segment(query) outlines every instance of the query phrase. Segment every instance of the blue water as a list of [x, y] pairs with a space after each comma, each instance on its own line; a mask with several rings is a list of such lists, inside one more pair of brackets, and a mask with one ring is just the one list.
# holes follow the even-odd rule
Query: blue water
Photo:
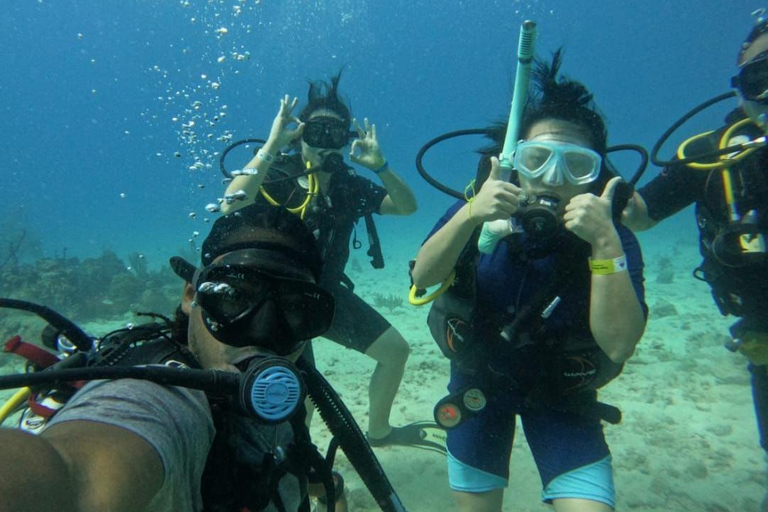
[[[216, 139], [229, 132], [235, 138], [266, 135], [282, 93], [305, 97], [307, 79], [327, 76], [345, 67], [342, 87], [358, 117], [368, 117], [378, 124], [381, 142], [391, 163], [416, 190], [422, 208], [408, 227], [417, 241], [449, 200], [418, 178], [413, 161], [418, 148], [427, 140], [447, 130], [480, 126], [507, 115], [519, 25], [526, 17], [539, 22], [538, 54], [546, 56], [561, 45], [566, 49], [564, 72], [584, 82], [593, 92], [609, 123], [612, 143], [636, 142], [649, 147], [664, 128], [692, 105], [728, 89], [737, 47], [750, 28], [749, 12], [761, 4], [695, 0], [630, 2], [510, 1], [392, 2], [388, 8], [371, 1], [190, 1], [95, 1], [42, 0], [8, 3], [0, 20], [3, 50], [0, 54], [0, 154], [3, 158], [0, 212], [3, 223], [20, 224], [40, 240], [44, 255], [98, 255], [107, 247], [121, 254], [141, 250], [155, 266], [188, 242], [195, 232], [206, 233], [204, 206], [221, 195], [216, 153], [226, 145]], [[459, 188], [473, 172], [472, 139], [454, 146], [442, 146], [429, 155], [429, 170]], [[716, 124], [724, 109], [692, 123], [691, 131]], [[181, 135], [181, 125], [195, 119], [195, 145]], [[383, 237], [402, 224], [383, 222]], [[189, 171], [196, 158], [212, 167]], [[212, 126], [204, 123], [221, 112], [227, 114]], [[251, 57], [237, 61], [232, 52]], [[689, 217], [679, 222], [692, 230]]]

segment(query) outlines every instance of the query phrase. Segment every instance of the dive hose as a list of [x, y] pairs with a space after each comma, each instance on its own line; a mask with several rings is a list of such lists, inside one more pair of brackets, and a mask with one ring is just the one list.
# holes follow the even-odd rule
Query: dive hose
[[383, 512], [405, 512], [405, 508], [388, 479], [365, 437], [353, 417], [336, 392], [318, 370], [308, 362], [303, 359], [299, 359], [296, 364], [302, 372], [307, 386], [310, 398], [332, 434], [338, 441], [340, 446]]
[[[651, 151], [651, 162], [655, 165], [662, 168], [681, 164], [690, 165], [694, 168], [703, 161], [716, 158], [722, 161], [712, 164], [704, 164], [704, 169], [721, 168], [729, 164], [726, 159], [719, 158], [735, 152], [746, 152], [753, 148], [766, 145], [768, 141], [765, 136], [755, 140], [732, 146], [719, 147], [718, 149], [701, 154], [672, 160], [661, 160], [658, 155], [662, 147], [675, 132], [685, 123], [697, 114], [713, 105], [738, 95], [734, 90], [714, 97], [704, 102], [690, 110], [668, 128], [655, 143]], [[684, 141], [683, 146], [697, 137], [697, 136]], [[712, 134], [711, 131], [701, 136]]]

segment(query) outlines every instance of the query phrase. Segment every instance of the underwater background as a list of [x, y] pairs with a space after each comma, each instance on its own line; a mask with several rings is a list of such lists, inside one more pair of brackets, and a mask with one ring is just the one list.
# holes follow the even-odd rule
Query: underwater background
[[[609, 144], [638, 143], [649, 149], [664, 130], [693, 106], [728, 90], [739, 46], [751, 27], [750, 12], [765, 5], [755, 1], [681, 0], [449, 0], [445, 1], [299, 0], [41, 0], [4, 3], [0, 28], [0, 296], [33, 300], [60, 309], [98, 335], [131, 320], [133, 310], [171, 313], [180, 296], [181, 283], [167, 268], [168, 258], [177, 254], [193, 259], [215, 216], [204, 208], [224, 194], [218, 156], [230, 141], [266, 136], [283, 94], [306, 98], [307, 80], [326, 78], [343, 68], [341, 88], [358, 120], [367, 117], [378, 126], [379, 141], [391, 165], [416, 192], [420, 211], [408, 218], [377, 218], [387, 267], [382, 271], [371, 270], [364, 249], [354, 251], [349, 270], [362, 297], [375, 301], [375, 292], [405, 297], [408, 288], [407, 263], [433, 224], [453, 200], [430, 187], [417, 173], [413, 159], [423, 143], [447, 131], [482, 127], [508, 116], [520, 23], [527, 18], [538, 22], [537, 55], [546, 58], [561, 45], [565, 50], [563, 73], [586, 84], [608, 120]], [[605, 391], [625, 410], [625, 424], [611, 428], [620, 510], [756, 510], [765, 488], [765, 466], [755, 430], [745, 361], [721, 348], [729, 322], [719, 316], [706, 287], [689, 277], [698, 260], [693, 212], [685, 211], [642, 236], [651, 319], [635, 365]], [[398, 421], [428, 419], [447, 382], [447, 367], [430, 340], [423, 311], [386, 301], [383, 312], [412, 344], [413, 353], [396, 406]], [[450, 509], [444, 462], [433, 455], [413, 455], [398, 448], [377, 452], [410, 511]], [[425, 167], [438, 179], [461, 191], [474, 174], [481, 139], [470, 137], [438, 145], [425, 157]], [[316, 345], [319, 359], [363, 423], [369, 360], [356, 359], [363, 367], [349, 369], [348, 353], [333, 344]], [[505, 510], [538, 510], [538, 478], [519, 435]], [[683, 137], [718, 127], [735, 100], [704, 112], [679, 131], [661, 154], [668, 157]], [[1, 339], [21, 331], [31, 338], [40, 330], [24, 318], [0, 312]], [[350, 480], [356, 510], [374, 510], [359, 481]], [[252, 149], [238, 148], [227, 157], [229, 171], [245, 164]], [[633, 175], [638, 159], [632, 154], [613, 158], [627, 178]], [[0, 373], [17, 372], [21, 366], [0, 355]], [[650, 165], [640, 184], [659, 172]]]

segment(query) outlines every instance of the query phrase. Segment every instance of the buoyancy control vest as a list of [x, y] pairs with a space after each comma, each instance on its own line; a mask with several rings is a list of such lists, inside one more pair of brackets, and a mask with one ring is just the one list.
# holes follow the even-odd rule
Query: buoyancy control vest
[[[510, 386], [546, 406], [599, 389], [620, 374], [624, 365], [615, 363], [600, 349], [590, 331], [588, 318], [589, 302], [566, 307], [584, 309], [584, 316], [568, 328], [567, 334], [555, 334], [548, 329], [546, 320], [568, 291], [578, 286], [589, 287], [588, 269], [585, 263], [589, 248], [571, 235], [565, 234], [555, 252], [557, 261], [548, 283], [537, 291], [529, 302], [514, 314], [502, 315], [477, 310], [477, 267], [479, 255], [476, 242], [479, 229], [468, 242], [457, 263], [455, 283], [432, 303], [428, 318], [430, 332], [445, 356], [452, 360], [459, 370], [469, 375], [488, 391]], [[509, 254], [516, 264], [526, 264], [526, 259], [542, 257], [535, 252], [526, 251], [517, 235], [512, 235], [503, 242], [510, 245]], [[506, 365], [503, 372], [496, 371], [495, 362], [504, 353], [505, 359], [512, 362], [512, 372]], [[527, 377], [520, 381], [515, 373], [518, 361]], [[536, 374], [531, 377], [531, 362], [536, 366]]]
[[[722, 314], [743, 317], [761, 317], [768, 306], [768, 284], [764, 279], [768, 269], [768, 260], [764, 251], [751, 251], [743, 249], [747, 239], [768, 238], [768, 150], [761, 148], [730, 166], [731, 187], [736, 203], [736, 213], [740, 219], [737, 223], [729, 218], [729, 207], [724, 198], [722, 176], [718, 170], [710, 170], [704, 186], [702, 199], [696, 203], [696, 216], [700, 237], [700, 252], [703, 258], [701, 265], [694, 271], [694, 276], [710, 285], [713, 297]], [[691, 153], [704, 152], [710, 148], [716, 148], [725, 131], [724, 127], [696, 141]], [[756, 127], [750, 125], [739, 130], [732, 136], [752, 139], [759, 134]]]

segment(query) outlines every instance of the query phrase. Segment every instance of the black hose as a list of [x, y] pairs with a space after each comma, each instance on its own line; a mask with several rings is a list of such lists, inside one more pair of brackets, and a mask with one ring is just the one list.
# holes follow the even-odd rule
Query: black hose
[[419, 173], [430, 185], [452, 197], [459, 199], [465, 199], [464, 193], [455, 190], [443, 184], [428, 174], [423, 165], [423, 157], [427, 151], [440, 142], [453, 138], [470, 135], [488, 135], [490, 130], [482, 128], [480, 129], [467, 129], [450, 132], [434, 138], [426, 143], [418, 152], [416, 158], [416, 166]]
[[405, 512], [406, 510], [388, 479], [376, 457], [350, 412], [325, 378], [308, 362], [301, 358], [297, 361], [297, 366], [302, 370], [310, 397], [333, 436], [337, 438], [342, 449], [383, 512]]
[[636, 172], [628, 182], [628, 183], [634, 187], [642, 176], [648, 165], [649, 157], [647, 150], [640, 145], [632, 144], [622, 144], [611, 146], [606, 149], [606, 153], [629, 150], [634, 151], [640, 155], [641, 161]]
[[[440, 191], [448, 195], [461, 200], [465, 199], [465, 194], [449, 187], [443, 184], [429, 174], [424, 167], [423, 162], [423, 158], [427, 151], [439, 143], [449, 139], [470, 135], [481, 135], [490, 136], [494, 133], [492, 129], [484, 128], [466, 129], [449, 132], [434, 138], [424, 144], [417, 154], [416, 159], [416, 166], [419, 173], [425, 181]], [[640, 178], [647, 167], [648, 163], [648, 152], [641, 146], [633, 144], [614, 145], [606, 149], [606, 153], [619, 151], [630, 150], [637, 152], [641, 158], [641, 162], [630, 181], [630, 185], [634, 186]]]
[[[0, 389], [14, 389], [24, 387], [60, 387], [72, 382], [108, 379], [128, 379], [148, 380], [162, 385], [177, 386], [213, 392], [226, 393], [237, 396], [240, 388], [240, 374], [213, 370], [198, 370], [186, 368], [174, 368], [163, 366], [101, 367], [74, 368], [58, 370], [55, 365], [48, 370], [0, 377]], [[62, 361], [67, 363], [68, 358]]]
[[729, 91], [708, 100], [690, 110], [664, 132], [654, 145], [651, 151], [651, 160], [653, 164], [659, 167], [666, 167], [677, 164], [683, 164], [697, 162], [721, 155], [733, 152], [734, 148], [726, 148], [691, 157], [678, 160], [659, 160], [658, 155], [661, 148], [678, 128], [694, 116], [712, 105], [738, 95], [735, 91]]
[[[247, 138], [232, 143], [223, 150], [219, 158], [219, 167], [224, 177], [231, 180], [235, 177], [227, 170], [224, 162], [227, 155], [231, 150], [238, 146], [249, 143], [263, 144], [267, 142], [263, 139], [251, 138]], [[322, 170], [322, 166], [315, 166], [300, 173], [296, 174], [289, 173], [273, 164], [270, 168], [271, 172], [277, 171], [283, 174], [283, 177], [270, 179], [263, 182], [263, 185], [268, 185], [284, 181], [291, 180], [317, 172]]]
[[231, 173], [227, 171], [224, 162], [227, 155], [231, 150], [243, 144], [252, 143], [265, 144], [266, 140], [262, 139], [252, 138], [247, 138], [232, 143], [227, 146], [222, 152], [219, 158], [219, 166], [220, 170], [224, 176], [228, 179], [234, 179]]
[[309, 465], [317, 474], [325, 490], [326, 505], [326, 512], [335, 512], [336, 500], [336, 485], [334, 481], [332, 470], [332, 462], [328, 463], [316, 449], [310, 450], [307, 454]]
[[93, 340], [79, 327], [71, 321], [52, 309], [45, 306], [26, 301], [7, 298], [0, 298], [0, 308], [6, 308], [26, 311], [35, 314], [53, 326], [76, 346], [78, 350], [87, 351], [91, 349], [93, 345]]

